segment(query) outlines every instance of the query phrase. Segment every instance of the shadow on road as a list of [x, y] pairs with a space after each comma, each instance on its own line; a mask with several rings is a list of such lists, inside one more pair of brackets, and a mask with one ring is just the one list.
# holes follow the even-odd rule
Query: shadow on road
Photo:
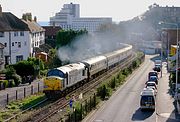
[[144, 120], [150, 117], [154, 112], [155, 111], [144, 111], [146, 110], [142, 111], [141, 110], [140, 108], [136, 110], [131, 119], [133, 121]]

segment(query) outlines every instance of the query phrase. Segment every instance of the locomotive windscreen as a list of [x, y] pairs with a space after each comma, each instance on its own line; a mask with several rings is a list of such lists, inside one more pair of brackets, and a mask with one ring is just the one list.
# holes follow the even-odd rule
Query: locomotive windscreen
[[54, 70], [50, 70], [47, 74], [47, 76], [57, 76], [63, 78], [65, 78], [66, 75], [61, 71], [56, 69], [52, 69]]

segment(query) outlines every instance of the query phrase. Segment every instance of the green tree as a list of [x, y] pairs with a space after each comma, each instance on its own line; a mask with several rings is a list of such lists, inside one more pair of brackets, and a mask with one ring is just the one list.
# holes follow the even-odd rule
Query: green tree
[[57, 35], [57, 45], [56, 43], [57, 47], [58, 48], [62, 46], [64, 46], [69, 44], [75, 40], [75, 38], [79, 36], [87, 33], [87, 31], [85, 30], [76, 31], [72, 30], [60, 30]]

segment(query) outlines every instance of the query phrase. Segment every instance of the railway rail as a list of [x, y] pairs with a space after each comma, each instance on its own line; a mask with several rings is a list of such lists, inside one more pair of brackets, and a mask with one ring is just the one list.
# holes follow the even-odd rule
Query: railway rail
[[[20, 119], [20, 121], [24, 121], [29, 122], [27, 121], [39, 122], [43, 122], [47, 120], [51, 117], [55, 115], [56, 113], [61, 112], [62, 109], [66, 107], [69, 103], [69, 99], [67, 99], [64, 97], [60, 99], [51, 104], [48, 105], [40, 109], [36, 110], [27, 117]], [[92, 89], [96, 87], [101, 83], [103, 82], [103, 80], [108, 78], [112, 76], [111, 74], [115, 73], [125, 68], [130, 65], [133, 60], [136, 59], [137, 55], [136, 57], [134, 53], [132, 56], [127, 59], [119, 65], [109, 70], [98, 77], [92, 80], [85, 84], [81, 87], [78, 88], [72, 92], [67, 95], [70, 96], [74, 95], [75, 98], [79, 98], [78, 97], [80, 93], [85, 94], [92, 90]], [[7, 122], [15, 118], [17, 118], [17, 116], [21, 116], [19, 114], [12, 117], [5, 121]], [[25, 112], [21, 112], [22, 115]], [[24, 110], [26, 111], [30, 110], [29, 108], [28, 110]], [[32, 106], [31, 110], [33, 108]]]
[[[67, 95], [70, 96], [74, 95], [75, 98], [78, 98], [79, 94], [80, 93], [85, 94], [90, 91], [94, 88], [98, 86], [99, 84], [103, 82], [103, 80], [108, 78], [112, 76], [112, 74], [117, 72], [131, 65], [131, 62], [136, 59], [135, 53], [134, 55], [133, 55], [127, 59], [121, 64], [116, 67], [109, 70], [98, 77], [83, 85], [82, 87], [78, 88], [74, 91]], [[37, 112], [33, 113], [33, 116], [32, 114], [30, 119], [29, 117], [27, 120], [24, 121], [26, 121], [43, 122], [47, 120], [51, 117], [55, 115], [56, 113], [60, 113], [63, 109], [64, 108], [69, 104], [69, 99], [61, 98], [52, 105], [51, 104], [50, 108], [47, 107]], [[57, 121], [59, 121], [58, 119]]]

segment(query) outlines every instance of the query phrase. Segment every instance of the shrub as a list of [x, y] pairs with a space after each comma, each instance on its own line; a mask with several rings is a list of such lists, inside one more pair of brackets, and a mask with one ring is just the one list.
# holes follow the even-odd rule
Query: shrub
[[14, 87], [15, 85], [14, 79], [9, 79], [8, 82], [8, 87]]
[[8, 86], [8, 80], [3, 80], [3, 83], [6, 89]]
[[22, 79], [21, 76], [20, 76], [16, 74], [14, 74], [13, 76], [12, 74], [12, 79], [14, 79], [15, 86], [17, 86], [21, 83]]
[[97, 96], [101, 96], [99, 97], [104, 100], [106, 96], [110, 96], [110, 94], [111, 90], [107, 88], [108, 87], [104, 84], [101, 85], [101, 86], [97, 88]]

